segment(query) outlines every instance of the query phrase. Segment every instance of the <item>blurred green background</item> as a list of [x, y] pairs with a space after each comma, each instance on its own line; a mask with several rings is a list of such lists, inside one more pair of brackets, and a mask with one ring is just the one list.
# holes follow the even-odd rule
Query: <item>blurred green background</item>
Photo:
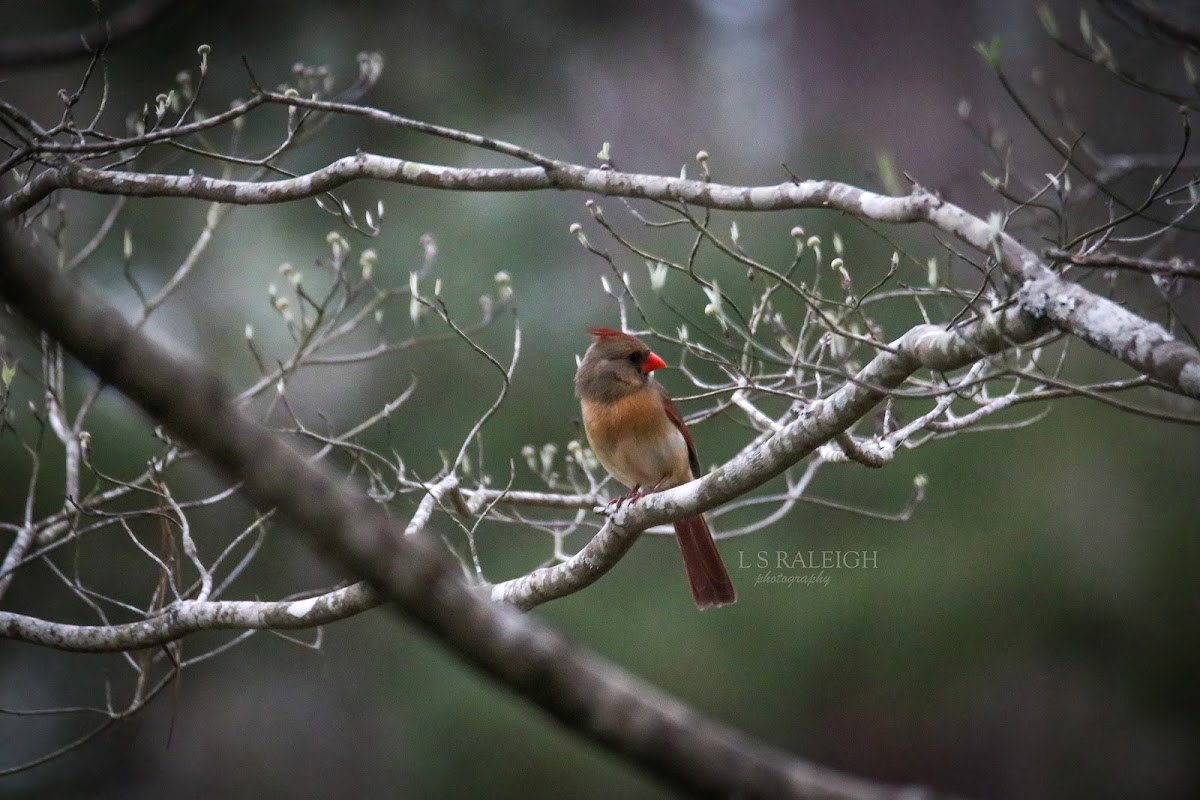
[[[648, 536], [597, 586], [534, 612], [595, 650], [712, 716], [808, 759], [888, 782], [921, 782], [978, 797], [1200, 797], [1200, 708], [1195, 590], [1200, 564], [1195, 495], [1200, 439], [1195, 428], [1149, 420], [1082, 400], [1065, 400], [1033, 427], [954, 438], [901, 456], [885, 470], [827, 467], [811, 489], [816, 496], [889, 512], [902, 508], [917, 474], [928, 476], [930, 493], [911, 521], [897, 525], [805, 503], [772, 529], [721, 545], [742, 595], [737, 606], [700, 615], [691, 607], [674, 542]], [[878, 156], [982, 216], [999, 205], [978, 174], [997, 169], [959, 115], [960, 100], [1009, 133], [1015, 161], [1034, 177], [1058, 164], [1017, 117], [971, 45], [1001, 35], [1007, 68], [1026, 87], [1031, 67], [1044, 64], [1048, 84], [1068, 87], [1073, 110], [1107, 147], [1163, 151], [1179, 137], [1088, 65], [1062, 56], [1044, 36], [1032, 4], [694, 0], [690, 2], [538, 3], [534, 2], [182, 3], [163, 20], [109, 55], [114, 121], [172, 86], [178, 70], [195, 68], [197, 45], [211, 44], [210, 111], [249, 93], [241, 56], [268, 87], [289, 79], [292, 63], [323, 64], [350, 80], [357, 51], [383, 52], [387, 72], [364, 102], [407, 116], [505, 139], [554, 157], [591, 165], [606, 140], [620, 169], [673, 175], [705, 148], [717, 181], [772, 184], [792, 173], [879, 187]], [[664, 797], [660, 787], [581, 743], [461, 665], [391, 614], [379, 610], [328, 628], [319, 651], [265, 633], [187, 672], [177, 693], [53, 764], [0, 781], [0, 797]], [[511, 273], [525, 342], [511, 397], [484, 434], [492, 469], [502, 478], [514, 458], [520, 487], [538, 488], [521, 466], [520, 448], [580, 436], [570, 379], [589, 324], [616, 324], [615, 307], [599, 286], [604, 264], [581, 250], [567, 227], [577, 220], [600, 243], [580, 194], [466, 195], [365, 183], [344, 193], [361, 208], [386, 203], [383, 234], [373, 241], [344, 231], [354, 249], [377, 248], [381, 279], [402, 285], [421, 262], [420, 235], [433, 233], [450, 311], [469, 321], [499, 269]], [[243, 325], [252, 322], [265, 349], [283, 344], [266, 295], [283, 261], [310, 271], [336, 221], [311, 203], [234, 209], [184, 293], [149, 326], [154, 335], [218, 363], [234, 387], [257, 374], [243, 347]], [[351, 421], [421, 376], [417, 392], [383, 434], [416, 470], [431, 474], [494, 396], [497, 374], [462, 345], [444, 344], [388, 357], [363, 370], [313, 372], [296, 401], [307, 412]], [[0, 641], [0, 707], [97, 703], [116, 657], [65, 655]], [[511, 163], [436, 141], [339, 119], [288, 163], [297, 171], [359, 150], [456, 165]], [[140, 278], [152, 285], [183, 257], [203, 223], [204, 207], [173, 200], [132, 201], [127, 218]], [[746, 247], [778, 264], [789, 257], [793, 224], [827, 238], [836, 230], [872, 272], [884, 270], [892, 247], [842, 217], [806, 212], [737, 218]], [[828, 585], [754, 586], [757, 551], [877, 550], [877, 569], [834, 571]], [[277, 530], [237, 597], [275, 597], [332, 579], [300, 542]], [[145, 424], [117, 397], [98, 409], [92, 446], [112, 471], [135, 471], [154, 445]], [[510, 578], [549, 556], [548, 536], [497, 526], [480, 534], [490, 578]], [[51, 122], [57, 89], [78, 84], [82, 63], [7, 73], [0, 95]], [[75, 731], [70, 720], [0, 717], [3, 765], [55, 748]], [[8, 35], [87, 21], [87, 3], [1, 3]], [[11, 436], [0, 440], [0, 511], [7, 520], [20, 515], [29, 460]], [[747, 431], [715, 420], [694, 430], [706, 466], [739, 448]], [[118, 236], [86, 273], [127, 308], [135, 301], [120, 275]], [[45, 572], [23, 571], [5, 602], [12, 611], [45, 610]], [[104, 199], [70, 196], [74, 235], [83, 238], [108, 207]], [[283, 111], [267, 108], [246, 131], [265, 147], [282, 127]], [[927, 236], [888, 230], [921, 257], [941, 252]], [[248, 519], [245, 507], [203, 517], [218, 532]], [[503, 320], [480, 341], [506, 355], [512, 322]], [[674, 299], [699, 317], [703, 296], [678, 282]], [[1122, 54], [1166, 71], [1154, 47], [1129, 46]], [[1076, 348], [1082, 374], [1101, 374], [1106, 361]], [[641, 288], [646, 284], [642, 262], [617, 255]], [[1056, 4], [1063, 26], [1077, 18], [1078, 4]], [[688, 391], [680, 374], [663, 378], [676, 395]], [[1195, 296], [1178, 301], [1195, 321]], [[78, 607], [49, 605], [68, 619]], [[44, 512], [62, 500], [47, 490]], [[621, 204], [600, 200], [611, 217]]]

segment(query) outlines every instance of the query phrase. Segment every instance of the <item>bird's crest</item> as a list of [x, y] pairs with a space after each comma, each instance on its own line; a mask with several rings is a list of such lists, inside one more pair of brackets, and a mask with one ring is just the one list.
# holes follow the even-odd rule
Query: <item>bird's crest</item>
[[592, 327], [587, 330], [590, 334], [598, 339], [621, 338], [633, 338], [631, 335], [608, 327]]

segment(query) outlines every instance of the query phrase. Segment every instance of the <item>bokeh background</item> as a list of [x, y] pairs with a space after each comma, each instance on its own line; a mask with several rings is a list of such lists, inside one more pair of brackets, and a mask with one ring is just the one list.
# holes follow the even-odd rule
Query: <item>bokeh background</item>
[[[961, 437], [900, 456], [888, 469], [826, 468], [811, 490], [815, 496], [888, 512], [902, 508], [918, 473], [929, 477], [928, 497], [909, 523], [889, 523], [806, 503], [770, 530], [722, 545], [742, 594], [736, 607], [699, 615], [690, 604], [673, 542], [649, 537], [594, 588], [535, 611], [592, 648], [712, 716], [808, 759], [888, 782], [919, 782], [979, 797], [1200, 797], [1200, 655], [1195, 618], [1200, 549], [1195, 499], [1200, 443], [1195, 427], [1153, 421], [1082, 400], [1066, 400], [1033, 427]], [[775, 184], [791, 172], [879, 188], [881, 153], [901, 171], [982, 215], [1000, 205], [979, 174], [998, 170], [971, 127], [1005, 129], [1019, 167], [1033, 177], [1058, 166], [1051, 152], [1018, 116], [972, 45], [1001, 36], [1007, 72], [1036, 98], [1030, 70], [1041, 65], [1046, 86], [1063, 86], [1081, 123], [1108, 147], [1167, 152], [1180, 132], [1162, 106], [1116, 87], [1100, 70], [1060, 53], [1045, 36], [1032, 3], [733, 0], [586, 3], [464, 2], [186, 2], [109, 56], [114, 120], [170, 87], [203, 42], [211, 45], [210, 108], [249, 94], [242, 55], [267, 86], [288, 80], [293, 63], [322, 64], [350, 80], [358, 51], [381, 51], [387, 72], [364, 102], [411, 117], [502, 138], [558, 158], [590, 164], [605, 141], [622, 170], [674, 174], [705, 148], [718, 181]], [[319, 651], [265, 633], [187, 672], [177, 692], [77, 752], [0, 783], [0, 797], [664, 797], [663, 789], [572, 737], [464, 667], [394, 615], [379, 610], [326, 629]], [[354, 249], [377, 248], [381, 272], [401, 284], [421, 262], [420, 235], [433, 233], [449, 308], [468, 319], [500, 269], [512, 275], [525, 342], [514, 391], [484, 437], [499, 474], [526, 444], [564, 443], [580, 435], [570, 384], [585, 325], [615, 323], [615, 307], [599, 286], [605, 265], [582, 251], [567, 227], [577, 220], [594, 233], [581, 194], [448, 194], [386, 185], [360, 185], [346, 192], [355, 203], [387, 206], [382, 236], [372, 241], [346, 233]], [[156, 319], [153, 334], [221, 364], [233, 386], [256, 374], [241, 340], [245, 322], [254, 322], [266, 347], [278, 336], [266, 295], [281, 262], [310, 266], [337, 222], [311, 203], [234, 210], [185, 293]], [[459, 344], [394, 355], [366, 369], [311, 377], [296, 404], [344, 421], [396, 394], [416, 372], [421, 386], [385, 435], [416, 469], [432, 472], [494, 396], [496, 374]], [[99, 701], [110, 661], [0, 642], [0, 705], [12, 709]], [[308, 169], [358, 149], [456, 165], [510, 163], [449, 144], [340, 119], [289, 164]], [[202, 224], [204, 208], [177, 200], [132, 201], [126, 220], [147, 282], [183, 257]], [[884, 262], [892, 247], [838, 216], [806, 212], [738, 218], [744, 244], [786, 259], [795, 224]], [[746, 562], [762, 550], [876, 550], [877, 569], [834, 571], [828, 585], [756, 586]], [[336, 578], [282, 529], [241, 584], [244, 597], [275, 597]], [[100, 406], [93, 439], [111, 469], [133, 470], [153, 447], [146, 425], [117, 398]], [[53, 121], [56, 90], [77, 85], [83, 63], [6, 73], [0, 96]], [[57, 747], [75, 731], [70, 720], [0, 717], [0, 754], [6, 764]], [[550, 554], [546, 536], [486, 528], [481, 542], [491, 578], [512, 577]], [[6, 37], [88, 20], [87, 3], [1, 3]], [[0, 440], [0, 511], [7, 520], [20, 513], [29, 459], [10, 437]], [[44, 604], [46, 575], [27, 569], [5, 601], [12, 610], [57, 609], [67, 619], [79, 608]], [[734, 453], [746, 431], [715, 421], [695, 429], [705, 464]], [[92, 280], [131, 308], [134, 299], [120, 277], [119, 238], [88, 268]], [[1153, 46], [1125, 44], [1119, 53], [1164, 75], [1178, 67]], [[81, 239], [107, 206], [96, 198], [70, 198]], [[247, 519], [247, 510], [235, 507], [204, 519], [217, 532]], [[481, 336], [487, 346], [506, 353], [511, 322]], [[919, 253], [940, 253], [927, 237], [891, 231]], [[1053, 3], [1064, 30], [1076, 24], [1079, 3]], [[264, 145], [278, 131], [282, 111], [258, 123]], [[679, 285], [677, 303], [699, 309], [703, 296]], [[625, 259], [636, 281], [646, 282], [641, 262]], [[1085, 371], [1105, 360], [1076, 351]], [[682, 375], [666, 375], [671, 390], [685, 392]], [[1089, 5], [1095, 24], [1120, 30]], [[517, 486], [537, 485], [518, 468]]]

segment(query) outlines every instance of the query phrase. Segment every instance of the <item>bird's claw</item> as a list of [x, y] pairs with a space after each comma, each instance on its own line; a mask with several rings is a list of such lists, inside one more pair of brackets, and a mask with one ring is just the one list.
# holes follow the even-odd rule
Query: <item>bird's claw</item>
[[627, 503], [632, 504], [650, 492], [643, 491], [640, 487], [636, 487], [626, 494], [610, 500], [606, 508], [612, 509], [612, 513], [619, 512], [622, 506]]

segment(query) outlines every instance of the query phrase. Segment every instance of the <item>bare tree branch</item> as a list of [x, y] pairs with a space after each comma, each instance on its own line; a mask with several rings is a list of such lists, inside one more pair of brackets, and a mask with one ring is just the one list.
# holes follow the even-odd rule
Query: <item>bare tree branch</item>
[[309, 628], [341, 620], [380, 605], [376, 595], [365, 583], [357, 583], [318, 596], [288, 601], [269, 602], [247, 601], [200, 601], [184, 599], [172, 603], [159, 615], [146, 620], [125, 624], [88, 626], [57, 623], [11, 612], [0, 611], [0, 638], [8, 638], [71, 652], [119, 652], [136, 650], [165, 644], [202, 630], [283, 630]]
[[402, 184], [461, 191], [525, 191], [541, 189], [577, 190], [596, 194], [684, 203], [705, 208], [740, 211], [822, 208], [840, 210], [875, 222], [898, 223], [924, 222], [953, 235], [982, 253], [996, 255], [1004, 271], [1024, 282], [1037, 282], [1039, 289], [1021, 295], [1027, 312], [1037, 315], [1182, 394], [1200, 399], [1200, 351], [1173, 338], [1165, 329], [1055, 274], [1031, 251], [1002, 229], [999, 218], [984, 220], [920, 188], [906, 196], [886, 196], [834, 181], [798, 181], [769, 186], [748, 187], [563, 164], [553, 169], [533, 167], [511, 169], [453, 168], [363, 153], [341, 159], [304, 176], [260, 183], [191, 176], [157, 175], [80, 167], [46, 170], [0, 203], [0, 216], [11, 217], [30, 209], [56, 189], [71, 188], [102, 194], [192, 198], [239, 204], [266, 204], [313, 197], [358, 179], [369, 178]]
[[1149, 259], [1110, 253], [1093, 253], [1089, 254], [1075, 253], [1057, 248], [1050, 248], [1044, 251], [1045, 258], [1055, 262], [1075, 264], [1080, 266], [1107, 269], [1122, 269], [1167, 277], [1178, 277], [1200, 279], [1200, 266], [1193, 259], [1172, 258], [1167, 260]]

